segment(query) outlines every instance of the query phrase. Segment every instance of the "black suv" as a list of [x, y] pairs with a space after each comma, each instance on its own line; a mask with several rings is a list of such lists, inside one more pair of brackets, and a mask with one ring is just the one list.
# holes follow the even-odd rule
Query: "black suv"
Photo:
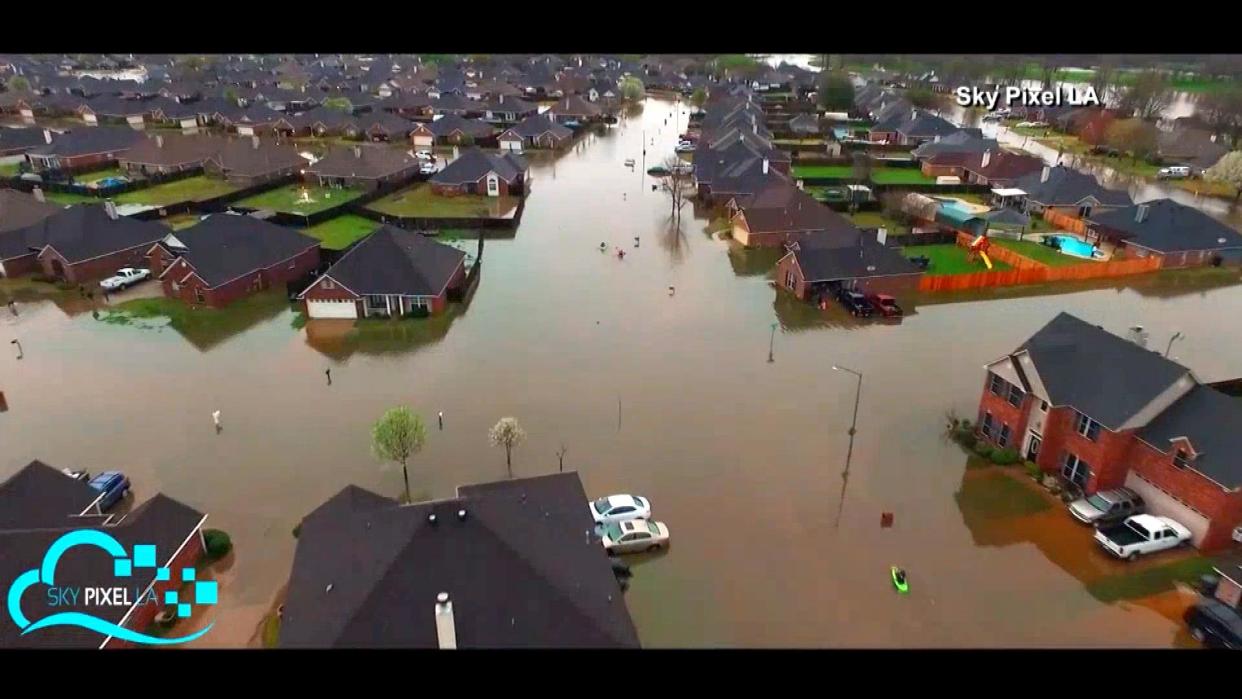
[[849, 289], [840, 289], [837, 293], [837, 299], [845, 309], [855, 316], [860, 317], [870, 317], [873, 313], [873, 307], [863, 294], [857, 291]]
[[1192, 636], [1204, 646], [1210, 648], [1242, 649], [1242, 613], [1215, 599], [1205, 597], [1187, 610], [1183, 617]]

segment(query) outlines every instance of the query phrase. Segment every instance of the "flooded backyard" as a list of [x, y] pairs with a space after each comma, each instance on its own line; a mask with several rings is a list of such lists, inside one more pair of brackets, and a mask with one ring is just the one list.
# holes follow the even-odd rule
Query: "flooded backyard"
[[[1093, 575], [1117, 571], [1055, 505], [1011, 519], [979, 503], [1008, 500], [1013, 486], [987, 479], [1025, 477], [1008, 469], [983, 477], [942, 433], [946, 410], [973, 417], [984, 369], [1063, 309], [1119, 333], [1140, 322], [1160, 347], [1175, 330], [1187, 335], [1172, 352], [1206, 381], [1242, 376], [1242, 335], [1242, 324], [1221, 321], [1242, 312], [1242, 289], [1234, 278], [1148, 276], [1130, 281], [905, 300], [914, 312], [900, 323], [859, 324], [836, 312], [820, 312], [776, 292], [766, 278], [774, 258], [731, 252], [687, 207], [679, 230], [668, 225], [668, 201], [643, 171], [672, 152], [677, 136], [673, 103], [648, 99], [642, 112], [554, 157], [533, 159], [531, 191], [515, 236], [486, 240], [479, 286], [467, 304], [444, 318], [356, 329], [327, 320], [296, 327], [294, 311], [281, 302], [254, 305], [211, 333], [183, 334], [168, 326], [98, 322], [84, 300], [24, 302], [19, 317], [0, 312], [0, 340], [21, 339], [25, 359], [0, 358], [0, 384], [10, 409], [0, 416], [1, 478], [36, 458], [57, 466], [126, 470], [140, 501], [160, 490], [209, 514], [208, 525], [231, 533], [236, 554], [223, 575], [215, 627], [199, 645], [243, 645], [287, 578], [296, 543], [291, 533], [301, 517], [350, 482], [395, 497], [402, 488], [400, 469], [380, 466], [369, 453], [369, 427], [388, 406], [407, 404], [430, 420], [428, 444], [410, 464], [411, 488], [422, 497], [450, 497], [457, 485], [506, 477], [504, 451], [488, 446], [487, 431], [501, 416], [517, 416], [530, 438], [513, 452], [515, 476], [554, 472], [560, 446], [591, 497], [622, 491], [646, 495], [673, 535], [671, 551], [638, 563], [626, 598], [645, 647], [671, 646], [1172, 646], [1180, 640], [1175, 603], [1104, 603], [1088, 587]], [[835, 363], [864, 373], [849, 479], [842, 480], [856, 382]], [[911, 594], [896, 596], [888, 579], [894, 563], [910, 572]], [[881, 530], [880, 513], [894, 512], [895, 526]], [[222, 432], [212, 428], [214, 410], [221, 410]], [[773, 362], [766, 361], [774, 322]]]

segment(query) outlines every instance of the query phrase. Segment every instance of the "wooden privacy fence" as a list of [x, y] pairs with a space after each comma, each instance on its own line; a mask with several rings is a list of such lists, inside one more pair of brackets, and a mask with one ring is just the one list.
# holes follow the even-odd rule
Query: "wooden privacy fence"
[[[1079, 264], [1056, 267], [1050, 267], [999, 245], [994, 245], [989, 249], [988, 256], [1011, 265], [1014, 269], [984, 271], [967, 274], [949, 275], [923, 275], [918, 290], [927, 292], [956, 291], [988, 287], [1026, 285], [1062, 281], [1073, 281], [1126, 276], [1154, 271], [1161, 267], [1160, 259], [1155, 257], [1099, 262], [1085, 261]], [[971, 235], [958, 232], [957, 245], [967, 247], [973, 239]]]
[[1043, 217], [1053, 225], [1064, 230], [1085, 236], [1086, 232], [1086, 225], [1084, 221], [1078, 218], [1046, 208], [1043, 212]]

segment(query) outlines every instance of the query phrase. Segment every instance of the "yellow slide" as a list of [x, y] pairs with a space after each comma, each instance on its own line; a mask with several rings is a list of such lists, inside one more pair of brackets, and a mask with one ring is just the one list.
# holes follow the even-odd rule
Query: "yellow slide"
[[988, 270], [992, 270], [993, 266], [986, 252], [980, 251], [978, 253], [985, 264]]

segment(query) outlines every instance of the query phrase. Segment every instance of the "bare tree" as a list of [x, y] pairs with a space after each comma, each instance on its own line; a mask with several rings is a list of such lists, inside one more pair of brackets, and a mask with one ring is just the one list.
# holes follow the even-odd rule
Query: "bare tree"
[[557, 452], [558, 460], [558, 471], [563, 473], [564, 467], [564, 457], [567, 452], [567, 448], [563, 442], [559, 448]]
[[489, 440], [493, 446], [503, 446], [506, 451], [506, 461], [509, 475], [512, 479], [511, 453], [513, 448], [517, 446], [525, 440], [526, 434], [514, 417], [502, 417], [489, 432]]
[[1121, 102], [1122, 109], [1141, 119], [1151, 119], [1159, 117], [1164, 110], [1171, 102], [1172, 95], [1167, 78], [1164, 74], [1158, 71], [1153, 70], [1143, 72], [1137, 76], [1133, 84], [1124, 91]]
[[687, 164], [676, 155], [671, 155], [663, 162], [663, 167], [666, 172], [661, 178], [661, 186], [664, 192], [669, 196], [671, 205], [670, 219], [679, 224], [682, 209], [688, 201], [692, 184], [690, 175], [685, 170]]
[[1113, 82], [1114, 76], [1114, 71], [1111, 58], [1106, 57], [1102, 57], [1098, 65], [1095, 66], [1090, 82], [1090, 84], [1102, 102], [1106, 100], [1107, 94]]

